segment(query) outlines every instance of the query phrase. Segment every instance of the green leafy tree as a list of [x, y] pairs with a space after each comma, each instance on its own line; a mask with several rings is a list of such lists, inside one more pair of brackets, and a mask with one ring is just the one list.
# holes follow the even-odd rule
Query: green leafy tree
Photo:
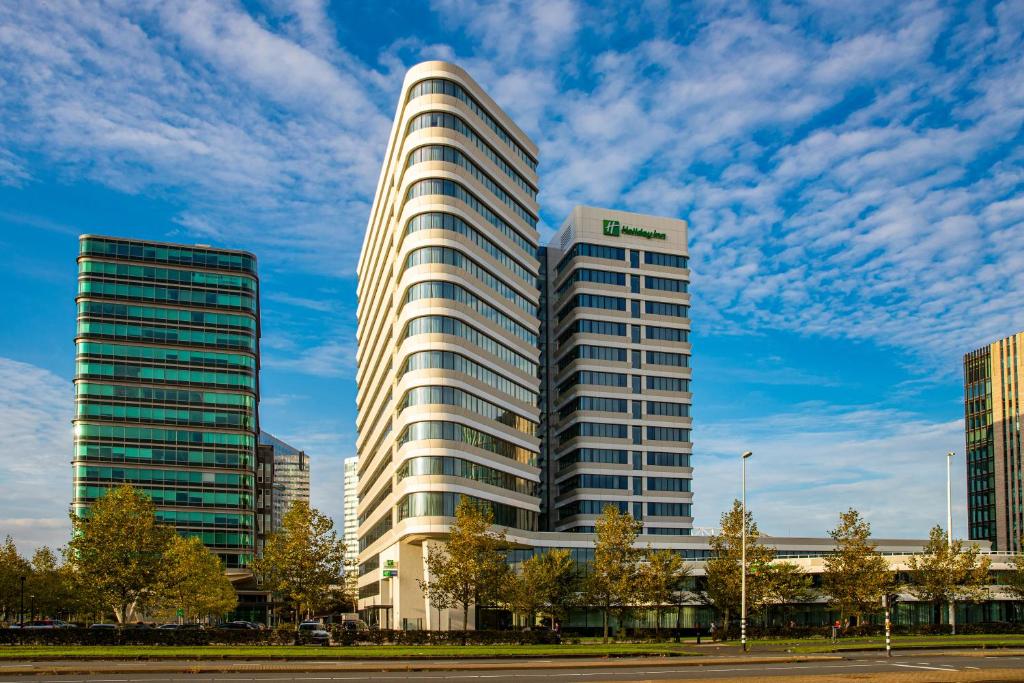
[[197, 537], [185, 538], [175, 535], [165, 555], [165, 569], [162, 576], [156, 608], [167, 617], [175, 616], [180, 608], [186, 621], [204, 617], [219, 617], [233, 610], [237, 604], [237, 595], [230, 581], [225, 574], [222, 562]]
[[608, 643], [610, 614], [616, 614], [620, 629], [625, 616], [641, 597], [640, 574], [641, 551], [633, 546], [643, 525], [613, 505], [608, 505], [596, 522], [596, 535], [595, 554], [590, 573], [584, 581], [584, 592], [587, 604], [602, 610], [603, 643]]
[[67, 574], [63, 570], [57, 555], [48, 547], [42, 546], [34, 552], [31, 563], [31, 569], [26, 584], [26, 591], [34, 596], [34, 605], [37, 617], [58, 617], [65, 611], [69, 609], [70, 587], [67, 581]]
[[1010, 571], [1004, 573], [1002, 582], [1006, 590], [1018, 601], [1024, 600], [1024, 559], [1019, 555], [1014, 555], [1009, 563]]
[[253, 562], [253, 572], [261, 577], [267, 589], [282, 595], [295, 605], [297, 613], [308, 617], [327, 606], [341, 601], [346, 587], [344, 559], [345, 545], [339, 539], [332, 520], [302, 500], [291, 505], [283, 517], [281, 530], [268, 536], [262, 556]]
[[660, 626], [665, 608], [674, 604], [677, 608], [677, 630], [680, 622], [682, 599], [691, 570], [679, 554], [670, 550], [647, 550], [645, 557], [646, 561], [640, 567], [640, 583], [643, 602], [654, 608], [656, 616], [655, 628], [656, 638], [660, 638]]
[[792, 605], [808, 602], [816, 598], [817, 594], [812, 585], [812, 577], [799, 566], [793, 563], [776, 561], [760, 569], [765, 573], [759, 579], [765, 581], [767, 590], [766, 605], [775, 605], [781, 607], [784, 612], [788, 612]]
[[537, 615], [550, 617], [552, 626], [564, 619], [570, 609], [578, 600], [580, 580], [578, 570], [569, 550], [561, 549], [552, 549], [533, 556], [522, 562], [519, 573], [510, 577], [507, 602], [512, 610], [528, 617], [530, 625], [534, 624]]
[[428, 579], [425, 583], [428, 595], [435, 596], [436, 603], [462, 608], [464, 628], [468, 628], [469, 608], [500, 601], [502, 591], [509, 583], [505, 552], [507, 543], [504, 531], [492, 532], [493, 514], [489, 507], [475, 504], [467, 497], [462, 497], [456, 507], [454, 523], [451, 527], [447, 543], [443, 548], [438, 545], [433, 546], [426, 559]]
[[109, 491], [92, 504], [89, 514], [85, 516], [71, 515], [73, 530], [68, 556], [80, 584], [88, 586], [98, 601], [111, 608], [120, 623], [132, 621], [137, 610], [145, 609], [155, 597], [165, 570], [164, 557], [175, 535], [174, 528], [156, 522], [154, 504], [148, 496], [127, 485]]
[[727, 633], [732, 616], [740, 611], [741, 601], [742, 554], [741, 549], [742, 532], [745, 524], [747, 535], [747, 599], [748, 613], [759, 612], [771, 599], [770, 572], [765, 569], [774, 562], [775, 550], [759, 543], [759, 532], [751, 512], [747, 510], [745, 519], [740, 501], [735, 500], [731, 509], [721, 516], [720, 533], [709, 538], [710, 556], [705, 565], [706, 577], [706, 586], [703, 597], [706, 602], [714, 606], [723, 617], [723, 633]]
[[940, 611], [943, 604], [950, 605], [958, 601], [976, 602], [984, 598], [989, 580], [990, 559], [981, 556], [978, 546], [974, 544], [966, 548], [961, 540], [955, 540], [950, 545], [946, 532], [938, 525], [930, 530], [929, 539], [922, 553], [910, 557], [908, 564], [910, 582], [905, 588], [921, 601], [933, 603], [935, 623], [941, 623]]
[[871, 532], [869, 523], [861, 517], [857, 510], [851, 508], [846, 512], [840, 513], [838, 526], [828, 533], [835, 542], [835, 550], [825, 555], [822, 579], [822, 591], [827, 595], [830, 608], [839, 611], [842, 619], [854, 615], [859, 623], [864, 615], [880, 611], [882, 598], [890, 589], [894, 582], [894, 572], [890, 569], [887, 561], [877, 552], [876, 545], [870, 541]]
[[0, 547], [0, 621], [17, 622], [19, 618], [18, 613], [20, 608], [21, 590], [21, 576], [27, 577], [30, 572], [30, 565], [19, 553], [15, 543], [11, 537], [7, 536], [4, 542]]

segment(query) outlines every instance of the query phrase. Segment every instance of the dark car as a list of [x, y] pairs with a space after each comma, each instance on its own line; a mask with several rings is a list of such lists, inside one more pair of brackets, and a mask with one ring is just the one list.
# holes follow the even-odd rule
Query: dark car
[[312, 644], [326, 646], [330, 645], [331, 638], [330, 634], [323, 625], [317, 622], [303, 622], [298, 625], [296, 638], [297, 644]]
[[109, 623], [95, 623], [91, 625], [90, 624], [89, 629], [104, 630], [115, 630], [119, 627], [115, 624]]
[[243, 621], [234, 621], [230, 622], [225, 622], [218, 625], [218, 628], [224, 629], [245, 630], [258, 630], [257, 626], [249, 622]]

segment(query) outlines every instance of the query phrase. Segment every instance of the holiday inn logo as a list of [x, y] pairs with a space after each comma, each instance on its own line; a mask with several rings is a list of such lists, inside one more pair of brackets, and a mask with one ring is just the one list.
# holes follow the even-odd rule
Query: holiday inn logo
[[667, 234], [660, 232], [632, 226], [622, 225], [619, 220], [609, 219], [604, 219], [602, 228], [605, 235], [618, 237], [624, 235], [638, 236], [648, 239], [654, 239], [665, 240]]

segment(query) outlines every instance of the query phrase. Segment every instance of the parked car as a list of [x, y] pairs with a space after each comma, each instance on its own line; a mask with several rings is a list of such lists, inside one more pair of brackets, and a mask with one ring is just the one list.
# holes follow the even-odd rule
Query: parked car
[[344, 619], [338, 622], [340, 629], [347, 631], [368, 631], [369, 627], [366, 622], [360, 619]]
[[176, 623], [166, 623], [157, 627], [158, 630], [178, 630], [182, 626]]
[[119, 627], [115, 624], [109, 623], [95, 623], [91, 625], [90, 624], [89, 629], [104, 630], [115, 630]]
[[323, 625], [317, 622], [303, 622], [298, 625], [296, 639], [298, 644], [313, 644], [326, 646], [330, 645], [331, 638], [330, 634]]
[[218, 628], [240, 630], [258, 630], [258, 626], [250, 622], [244, 621], [232, 621], [230, 622], [225, 622], [218, 625]]
[[74, 628], [74, 625], [68, 623], [58, 619], [45, 619], [26, 622], [19, 625], [12, 625], [12, 628], [18, 628], [39, 630], [44, 629], [46, 630], [53, 629]]

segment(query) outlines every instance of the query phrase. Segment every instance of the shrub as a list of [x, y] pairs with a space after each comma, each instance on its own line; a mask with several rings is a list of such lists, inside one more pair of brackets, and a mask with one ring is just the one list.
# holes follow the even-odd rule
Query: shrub
[[559, 644], [561, 640], [558, 633], [542, 630], [520, 631], [481, 630], [477, 631], [368, 630], [356, 631], [344, 629], [338, 625], [331, 625], [332, 635], [336, 644], [345, 645], [365, 644], [384, 645], [452, 645], [545, 644]]

